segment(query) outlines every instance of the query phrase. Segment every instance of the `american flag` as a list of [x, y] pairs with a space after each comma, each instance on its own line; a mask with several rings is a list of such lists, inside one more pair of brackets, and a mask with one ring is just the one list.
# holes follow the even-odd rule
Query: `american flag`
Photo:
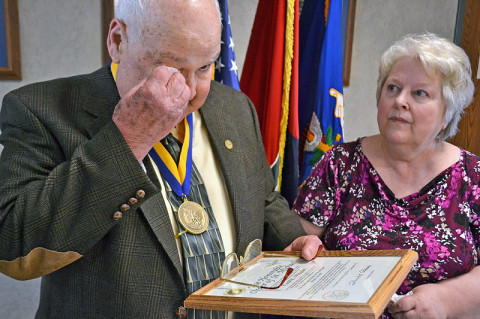
[[219, 57], [215, 63], [215, 74], [214, 79], [219, 82], [229, 86], [235, 89], [240, 90], [238, 78], [238, 69], [235, 57], [234, 46], [230, 24], [230, 16], [229, 16], [227, 0], [219, 0], [220, 9], [222, 17], [222, 23], [221, 52]]

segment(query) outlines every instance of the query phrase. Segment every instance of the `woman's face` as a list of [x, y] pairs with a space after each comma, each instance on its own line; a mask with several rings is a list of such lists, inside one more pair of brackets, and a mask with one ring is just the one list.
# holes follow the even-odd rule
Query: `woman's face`
[[419, 60], [413, 57], [405, 57], [398, 60], [392, 68], [383, 86], [378, 104], [377, 120], [382, 137], [390, 144], [414, 146], [416, 148], [431, 147], [437, 135], [446, 125], [443, 120], [446, 108], [442, 93], [441, 79], [438, 75], [428, 76]]

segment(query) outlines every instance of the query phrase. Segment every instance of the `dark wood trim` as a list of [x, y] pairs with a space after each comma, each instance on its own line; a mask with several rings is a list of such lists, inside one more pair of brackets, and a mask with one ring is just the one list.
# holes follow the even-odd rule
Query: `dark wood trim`
[[17, 0], [5, 0], [3, 1], [5, 16], [5, 26], [7, 50], [7, 55], [8, 63], [7, 67], [0, 67], [0, 80], [21, 80], [21, 62], [19, 29], [18, 8]]
[[344, 62], [343, 69], [343, 86], [349, 86], [350, 75], [351, 63], [352, 51], [354, 32], [354, 26], [356, 7], [356, 0], [350, 0], [348, 11], [348, 16], [346, 36], [345, 43]]
[[107, 37], [110, 23], [114, 16], [114, 0], [102, 0], [102, 34], [101, 38], [102, 44], [102, 61], [104, 65], [110, 63], [110, 58], [106, 42]]
[[450, 142], [467, 150], [477, 155], [480, 155], [480, 131], [478, 128], [480, 124], [480, 79], [476, 78], [479, 66], [480, 44], [480, 1], [476, 0], [467, 0], [466, 3], [464, 20], [462, 32], [462, 38], [461, 47], [464, 49], [470, 60], [472, 69], [472, 75], [475, 86], [475, 90], [473, 102], [466, 110], [458, 126], [459, 132], [450, 141]]

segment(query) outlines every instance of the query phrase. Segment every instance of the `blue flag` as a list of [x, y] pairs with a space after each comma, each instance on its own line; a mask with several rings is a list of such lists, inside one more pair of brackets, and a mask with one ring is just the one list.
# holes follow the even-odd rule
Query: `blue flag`
[[236, 62], [234, 50], [234, 44], [231, 31], [227, 0], [219, 0], [220, 9], [222, 17], [222, 21], [221, 52], [219, 57], [215, 63], [215, 71], [214, 80], [229, 86], [235, 89], [240, 90], [238, 78], [238, 68]]
[[4, 7], [4, 3], [3, 2], [0, 6], [0, 18], [1, 16], [0, 23], [0, 67], [9, 67], [8, 60], [7, 39], [6, 27]]
[[342, 71], [343, 67], [341, 41], [341, 26], [342, 0], [305, 0], [300, 21], [300, 56], [299, 79], [299, 128], [301, 133], [300, 158], [300, 184], [307, 178], [314, 164], [334, 145], [343, 142], [343, 94]]

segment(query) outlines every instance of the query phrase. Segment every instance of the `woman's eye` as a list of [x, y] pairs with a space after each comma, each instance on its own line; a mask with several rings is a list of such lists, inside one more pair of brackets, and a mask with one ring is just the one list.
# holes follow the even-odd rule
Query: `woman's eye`
[[388, 91], [391, 92], [395, 92], [399, 90], [399, 88], [395, 85], [391, 84], [387, 86]]
[[414, 95], [419, 97], [423, 97], [428, 95], [425, 91], [421, 90], [416, 90], [415, 92], [414, 90]]

